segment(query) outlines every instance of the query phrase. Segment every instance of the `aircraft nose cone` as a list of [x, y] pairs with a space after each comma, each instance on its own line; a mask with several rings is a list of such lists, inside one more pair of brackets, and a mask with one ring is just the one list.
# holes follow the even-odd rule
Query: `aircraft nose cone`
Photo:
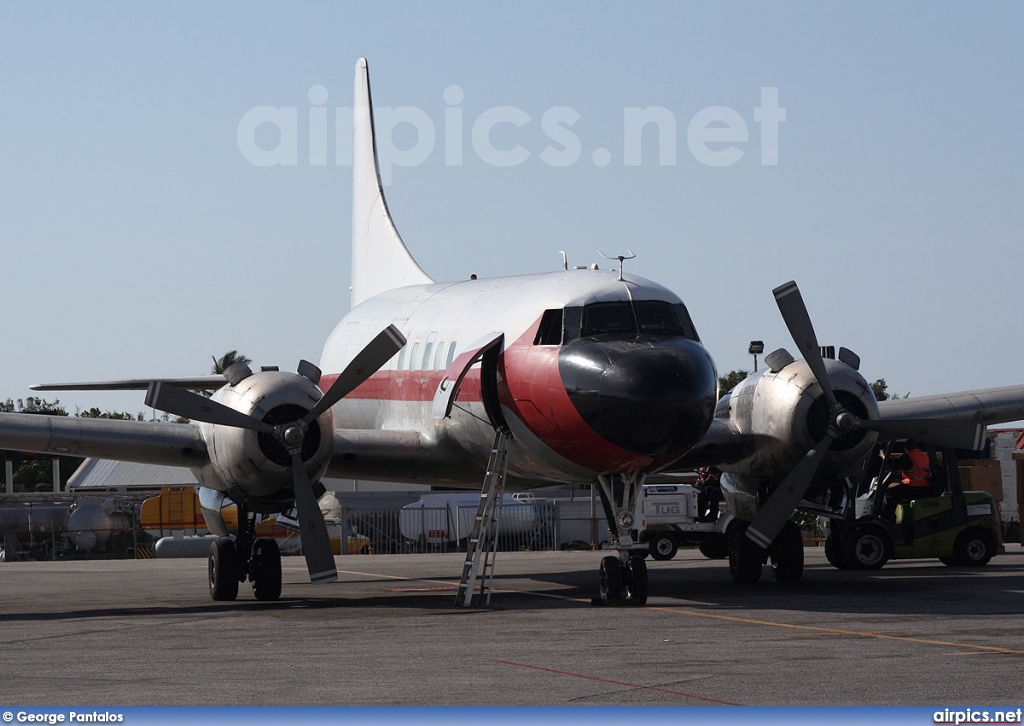
[[710, 356], [700, 343], [686, 338], [668, 337], [616, 339], [602, 336], [578, 339], [564, 346], [559, 355], [559, 371], [570, 400], [586, 422], [606, 440], [628, 451], [654, 457], [684, 453], [702, 437], [711, 424], [717, 397], [717, 374]]

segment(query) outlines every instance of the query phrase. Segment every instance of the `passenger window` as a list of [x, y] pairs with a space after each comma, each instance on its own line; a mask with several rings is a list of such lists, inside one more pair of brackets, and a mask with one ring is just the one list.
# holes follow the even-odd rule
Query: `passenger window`
[[433, 370], [442, 370], [441, 365], [443, 360], [445, 343], [442, 341], [437, 344], [436, 352], [433, 364]]
[[563, 315], [561, 309], [549, 309], [544, 312], [534, 341], [534, 345], [560, 345], [562, 337], [562, 325]]
[[403, 370], [408, 346], [403, 346], [399, 353], [398, 357], [396, 370], [401, 371]]
[[587, 335], [606, 333], [635, 332], [635, 326], [629, 302], [622, 302], [596, 303], [584, 307], [583, 311], [582, 334]]
[[425, 346], [424, 351], [422, 363], [422, 370], [430, 370], [430, 366], [433, 349], [434, 344], [433, 341], [428, 341]]
[[417, 370], [417, 366], [419, 362], [419, 358], [420, 342], [418, 341], [414, 343], [412, 348], [409, 363], [409, 370]]
[[446, 364], [446, 369], [451, 367], [455, 357], [456, 353], [456, 341], [451, 341], [449, 349]]
[[683, 333], [683, 327], [678, 321], [670, 303], [659, 301], [637, 301], [635, 305], [640, 328], [642, 332], [657, 333]]

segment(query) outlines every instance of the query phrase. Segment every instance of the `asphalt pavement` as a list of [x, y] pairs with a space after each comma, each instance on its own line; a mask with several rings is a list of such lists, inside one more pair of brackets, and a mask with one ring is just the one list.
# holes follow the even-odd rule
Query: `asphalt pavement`
[[1018, 707], [1024, 698], [1024, 548], [1011, 544], [985, 568], [951, 568], [929, 560], [893, 562], [877, 572], [838, 571], [827, 564], [821, 548], [807, 548], [805, 578], [794, 586], [775, 583], [768, 567], [757, 586], [735, 586], [724, 561], [707, 560], [694, 550], [682, 550], [673, 561], [649, 562], [651, 596], [646, 608], [593, 606], [601, 552], [498, 553], [491, 606], [463, 609], [452, 606], [464, 556], [458, 554], [338, 556], [339, 582], [310, 586], [301, 558], [284, 558], [284, 591], [280, 602], [256, 602], [245, 584], [236, 602], [219, 604], [208, 599], [205, 560], [161, 560], [0, 563], [0, 699], [22, 705], [589, 705], [942, 705], [980, 703]]

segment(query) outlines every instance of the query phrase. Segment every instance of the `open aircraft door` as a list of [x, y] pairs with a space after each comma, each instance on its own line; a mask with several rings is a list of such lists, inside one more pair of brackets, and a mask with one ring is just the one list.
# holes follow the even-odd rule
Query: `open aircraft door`
[[498, 332], [492, 332], [475, 342], [471, 348], [458, 356], [447, 370], [434, 395], [432, 409], [432, 417], [437, 420], [449, 417], [457, 394], [468, 372], [477, 362], [481, 362], [481, 390], [483, 402], [489, 420], [496, 429], [506, 427], [498, 397], [497, 374], [498, 361], [505, 334]]

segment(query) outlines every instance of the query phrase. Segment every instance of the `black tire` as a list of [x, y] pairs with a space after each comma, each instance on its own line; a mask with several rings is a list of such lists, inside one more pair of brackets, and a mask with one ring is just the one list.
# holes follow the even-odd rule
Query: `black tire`
[[228, 538], [221, 537], [215, 540], [211, 546], [208, 562], [209, 587], [211, 598], [215, 601], [234, 601], [237, 597], [239, 585], [238, 572], [238, 558], [234, 542]]
[[623, 576], [621, 563], [618, 557], [612, 556], [607, 556], [602, 559], [600, 567], [600, 595], [602, 602], [606, 605], [618, 605], [622, 603], [623, 593]]
[[995, 541], [990, 533], [980, 528], [972, 527], [962, 532], [955, 540], [953, 558], [954, 564], [961, 566], [980, 567], [986, 565], [995, 553]]
[[877, 570], [882, 568], [890, 558], [893, 550], [890, 537], [883, 528], [872, 524], [868, 524], [856, 528], [850, 538], [843, 544], [843, 560], [851, 569], [862, 570]]
[[660, 561], [670, 560], [677, 554], [678, 546], [675, 539], [672, 535], [665, 533], [655, 533], [648, 538], [649, 547], [648, 552], [653, 559]]
[[729, 557], [729, 544], [728, 540], [725, 536], [715, 535], [709, 539], [699, 544], [698, 549], [703, 556], [709, 559], [723, 559]]
[[840, 530], [831, 530], [826, 539], [824, 546], [824, 550], [827, 561], [836, 568], [842, 570], [850, 569], [845, 560], [843, 552], [843, 542]]
[[795, 583], [801, 579], [804, 567], [804, 552], [802, 534], [798, 525], [791, 521], [787, 521], [776, 537], [770, 548], [770, 557], [775, 580], [781, 583]]
[[274, 539], [266, 538], [260, 538], [254, 543], [250, 577], [252, 581], [252, 590], [257, 600], [270, 601], [279, 599], [282, 588], [282, 577], [281, 556], [278, 544]]
[[939, 559], [941, 563], [947, 566], [952, 566], [956, 565], [955, 560], [951, 557], [940, 557]]
[[628, 604], [634, 606], [642, 606], [646, 604], [648, 597], [649, 586], [647, 565], [644, 557], [632, 556], [629, 560], [624, 580], [624, 597]]
[[762, 567], [764, 560], [764, 550], [746, 537], [747, 522], [735, 526], [730, 536], [729, 561], [730, 573], [734, 582], [741, 584], [754, 584], [760, 579]]

